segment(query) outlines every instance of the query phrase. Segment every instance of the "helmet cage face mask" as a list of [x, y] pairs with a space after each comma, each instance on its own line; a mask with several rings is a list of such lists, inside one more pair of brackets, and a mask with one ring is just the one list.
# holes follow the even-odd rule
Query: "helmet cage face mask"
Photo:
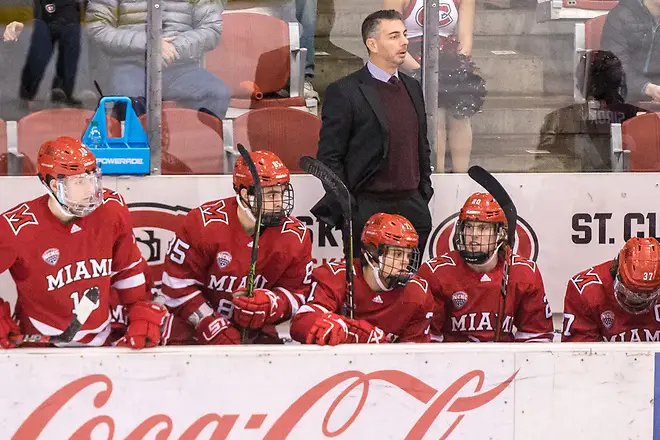
[[466, 262], [473, 264], [484, 264], [506, 241], [506, 229], [503, 223], [493, 223], [468, 219], [466, 220], [458, 220], [456, 224], [454, 236], [454, 246]]
[[419, 268], [420, 262], [420, 252], [418, 247], [412, 248], [380, 244], [377, 249], [377, 256], [368, 250], [364, 251], [368, 264], [374, 271], [377, 280], [384, 279], [384, 288], [387, 290], [403, 287], [411, 280]]
[[[290, 182], [269, 186], [262, 186], [262, 214], [261, 225], [264, 227], [271, 227], [281, 225], [285, 218], [291, 215], [294, 205], [294, 191]], [[250, 188], [242, 187], [247, 189], [247, 196], [246, 198], [241, 195], [242, 191], [239, 192], [239, 196], [242, 202], [247, 206], [249, 211], [252, 215], [255, 222], [258, 217], [258, 213], [256, 203], [255, 186], [251, 184]]]
[[632, 314], [638, 314], [643, 313], [649, 310], [650, 306], [655, 303], [660, 295], [660, 288], [652, 291], [642, 292], [637, 292], [626, 287], [618, 275], [614, 281], [614, 291], [616, 299], [619, 304], [623, 309]]
[[82, 174], [67, 176], [59, 176], [55, 179], [56, 185], [56, 189], [52, 193], [62, 209], [66, 214], [77, 217], [84, 217], [90, 214], [98, 208], [103, 202], [103, 192], [101, 172], [97, 167], [94, 171], [90, 171]]

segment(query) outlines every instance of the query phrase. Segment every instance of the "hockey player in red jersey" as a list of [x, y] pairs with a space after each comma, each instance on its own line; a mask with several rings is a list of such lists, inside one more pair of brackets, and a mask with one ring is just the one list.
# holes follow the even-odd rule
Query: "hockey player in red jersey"
[[437, 303], [432, 328], [432, 339], [436, 341], [453, 342], [489, 342], [495, 340], [495, 330], [499, 321], [501, 330], [499, 342], [551, 342], [553, 337], [552, 315], [546, 296], [540, 271], [536, 263], [514, 254], [510, 266], [504, 319], [499, 319], [500, 303], [503, 299], [500, 291], [507, 234], [506, 217], [496, 200], [489, 193], [475, 193], [468, 198], [459, 214], [454, 233], [454, 244], [455, 250], [432, 259], [422, 265], [417, 275], [427, 280]]
[[244, 295], [258, 213], [256, 210], [253, 181], [245, 161], [239, 157], [234, 169], [233, 182], [237, 196], [208, 202], [189, 212], [171, 244], [165, 260], [162, 292], [168, 307], [172, 308], [179, 319], [173, 319], [168, 343], [231, 344], [240, 344], [240, 327], [252, 329], [254, 342], [279, 342], [273, 326], [291, 318], [305, 301], [311, 284], [312, 263], [310, 234], [304, 224], [291, 215], [294, 201], [289, 171], [274, 153], [267, 151], [258, 151], [250, 153], [260, 177], [263, 196], [262, 226], [259, 240], [254, 293], [252, 298]]
[[368, 220], [363, 230], [361, 240], [363, 245], [362, 258], [354, 262], [354, 320], [340, 315], [347, 314], [346, 265], [342, 263], [327, 263], [313, 271], [313, 289], [307, 304], [302, 307], [292, 321], [291, 332], [292, 338], [302, 343], [324, 345], [335, 345], [345, 343], [422, 342], [430, 342], [429, 330], [434, 304], [426, 281], [414, 276], [419, 264], [418, 236], [410, 221], [399, 215], [376, 213]]
[[628, 240], [616, 259], [605, 262], [581, 272], [569, 280], [564, 301], [564, 313], [562, 341], [573, 342], [594, 342], [599, 341], [622, 342], [660, 342], [660, 305], [658, 301], [660, 294], [660, 245], [655, 238], [641, 238], [633, 237]]
[[[48, 194], [16, 206], [0, 215], [0, 274], [8, 269], [16, 285], [18, 293], [15, 315], [17, 322], [11, 318], [9, 303], [0, 300], [0, 348], [11, 348], [15, 346], [12, 336], [37, 334], [55, 336], [63, 332], [72, 320], [84, 291], [97, 286], [100, 293], [99, 301], [91, 315], [69, 345], [76, 346], [82, 345], [97, 346], [113, 344], [141, 348], [157, 345], [160, 340], [160, 326], [164, 320], [166, 308], [150, 302], [151, 294], [147, 291], [143, 270], [146, 266], [135, 243], [128, 208], [119, 194], [102, 188], [100, 175], [94, 154], [77, 140], [67, 136], [43, 144], [37, 157], [38, 177], [48, 189]], [[128, 324], [125, 335], [117, 342], [111, 335], [111, 307], [122, 305], [127, 312]]]

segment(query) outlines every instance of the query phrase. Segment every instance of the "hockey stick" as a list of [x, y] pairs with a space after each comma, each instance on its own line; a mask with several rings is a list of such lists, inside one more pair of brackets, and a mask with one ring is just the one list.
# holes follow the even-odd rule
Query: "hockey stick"
[[301, 168], [306, 172], [311, 174], [320, 180], [326, 189], [331, 192], [341, 205], [345, 222], [343, 230], [344, 240], [344, 257], [346, 264], [346, 287], [348, 303], [348, 318], [354, 319], [353, 269], [353, 227], [351, 206], [352, 202], [350, 191], [339, 177], [325, 165], [316, 159], [309, 156], [302, 156], [299, 162]]
[[482, 167], [478, 166], [472, 166], [468, 171], [468, 175], [475, 181], [488, 191], [498, 203], [503, 210], [507, 221], [507, 242], [503, 267], [502, 280], [500, 291], [501, 293], [501, 307], [496, 322], [495, 339], [496, 343], [501, 338], [501, 321], [506, 310], [506, 300], [510, 268], [515, 240], [515, 236], [517, 221], [517, 209], [511, 198], [504, 188], [496, 178]]
[[28, 335], [21, 335], [10, 338], [13, 343], [19, 346], [25, 343], [45, 344], [66, 343], [71, 342], [95, 309], [98, 308], [100, 293], [99, 288], [95, 286], [86, 290], [75, 309], [76, 313], [65, 330], [60, 335], [51, 336], [38, 334]]
[[[252, 298], [254, 289], [254, 282], [256, 275], [256, 267], [258, 255], [258, 247], [263, 211], [262, 189], [259, 176], [255, 165], [249, 153], [242, 144], [238, 143], [237, 148], [239, 153], [245, 162], [252, 176], [257, 214], [254, 236], [252, 246], [250, 265], [246, 283], [247, 289], [247, 296]], [[246, 343], [248, 334], [247, 329], [242, 329], [241, 334], [241, 343]]]

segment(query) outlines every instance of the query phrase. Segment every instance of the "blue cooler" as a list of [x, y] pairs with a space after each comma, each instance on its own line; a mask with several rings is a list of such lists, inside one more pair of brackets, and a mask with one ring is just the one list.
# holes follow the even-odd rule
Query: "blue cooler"
[[[95, 154], [99, 167], [104, 175], [145, 175], [150, 173], [150, 151], [147, 136], [134, 110], [130, 97], [110, 96], [101, 99], [97, 110], [81, 141]], [[124, 127], [124, 136], [115, 138], [107, 136], [107, 124], [106, 107], [107, 103], [126, 103], [126, 113]]]

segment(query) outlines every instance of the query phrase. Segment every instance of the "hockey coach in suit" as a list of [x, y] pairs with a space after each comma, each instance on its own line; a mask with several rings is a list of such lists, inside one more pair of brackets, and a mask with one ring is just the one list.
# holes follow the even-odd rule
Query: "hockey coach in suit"
[[[406, 56], [408, 43], [402, 16], [395, 10], [380, 10], [369, 15], [362, 24], [362, 36], [369, 53], [369, 60], [365, 67], [329, 85], [326, 91], [322, 112], [322, 123], [317, 158], [335, 172], [345, 183], [353, 196], [354, 243], [359, 245], [362, 228], [370, 216], [378, 212], [399, 214], [410, 220], [419, 234], [419, 249], [423, 253], [431, 228], [431, 218], [428, 203], [432, 196], [430, 147], [427, 136], [427, 125], [423, 94], [419, 82], [398, 70]], [[331, 226], [342, 227], [343, 217], [340, 205], [329, 192], [310, 211], [320, 220]], [[354, 257], [359, 255], [356, 249]]]

